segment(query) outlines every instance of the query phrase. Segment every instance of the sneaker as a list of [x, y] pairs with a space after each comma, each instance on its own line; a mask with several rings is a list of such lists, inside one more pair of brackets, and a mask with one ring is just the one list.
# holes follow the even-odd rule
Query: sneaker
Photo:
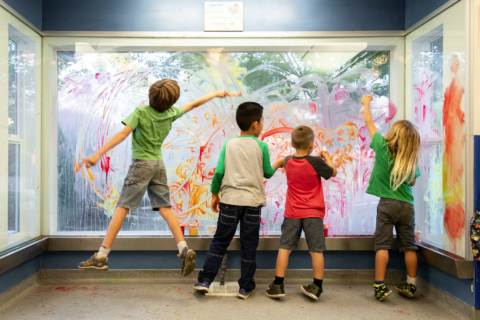
[[280, 285], [272, 283], [273, 284], [269, 285], [269, 289], [265, 291], [265, 295], [270, 298], [281, 298], [285, 297], [284, 284], [280, 284]]
[[194, 285], [194, 290], [205, 293], [209, 293], [209, 291], [210, 283], [208, 281], [204, 281], [202, 282], [198, 282], [198, 283]]
[[388, 289], [388, 288], [385, 284], [377, 285], [374, 284], [373, 287], [375, 291], [374, 295], [376, 299], [380, 301], [384, 301], [386, 298], [392, 294], [392, 291]]
[[320, 294], [324, 291], [313, 283], [309, 285], [301, 285], [301, 289], [305, 295], [315, 300], [319, 300]]
[[181, 263], [181, 267], [182, 275], [185, 277], [192, 273], [192, 272], [195, 268], [195, 262], [196, 254], [194, 250], [190, 249], [187, 248], [189, 247], [185, 247], [180, 254], [176, 255], [180, 258]]
[[238, 296], [237, 294], [238, 297], [246, 300], [246, 298], [247, 300], [252, 293], [253, 295], [254, 290], [247, 291], [246, 289], [240, 288], [239, 291]]
[[89, 269], [104, 270], [108, 270], [108, 259], [107, 257], [97, 258], [97, 253], [95, 253], [91, 258], [84, 262], [81, 262], [78, 266], [78, 268], [83, 269]]
[[413, 298], [414, 294], [415, 293], [417, 288], [416, 287], [415, 285], [407, 283], [403, 283], [405, 284], [395, 285], [396, 290], [401, 294], [409, 298]]

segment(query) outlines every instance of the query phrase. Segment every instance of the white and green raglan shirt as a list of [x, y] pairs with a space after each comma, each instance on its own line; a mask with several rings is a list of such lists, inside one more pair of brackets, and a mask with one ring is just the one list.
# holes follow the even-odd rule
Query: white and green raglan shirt
[[256, 207], [261, 205], [266, 207], [266, 198], [263, 178], [271, 178], [275, 173], [275, 169], [271, 166], [269, 153], [267, 144], [250, 135], [248, 136], [240, 136], [232, 138], [226, 141], [222, 148], [215, 172], [211, 187], [211, 192], [215, 194], [221, 192], [221, 203], [240, 206], [247, 206]]

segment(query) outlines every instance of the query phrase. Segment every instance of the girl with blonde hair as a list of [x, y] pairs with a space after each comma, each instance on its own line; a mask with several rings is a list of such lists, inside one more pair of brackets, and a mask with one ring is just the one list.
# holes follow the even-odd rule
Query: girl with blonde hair
[[384, 301], [392, 292], [385, 284], [385, 275], [393, 240], [393, 227], [396, 227], [397, 240], [400, 252], [404, 252], [408, 276], [406, 283], [395, 286], [399, 293], [410, 298], [414, 295], [416, 288], [418, 258], [416, 253], [418, 249], [415, 242], [415, 222], [414, 199], [412, 192], [412, 188], [420, 174], [418, 167], [420, 151], [420, 133], [414, 124], [407, 120], [401, 120], [394, 123], [385, 137], [378, 133], [372, 118], [370, 107], [372, 96], [368, 95], [362, 98], [361, 102], [364, 106], [364, 115], [366, 126], [372, 140], [370, 147], [375, 151], [375, 163], [366, 192], [381, 198], [378, 205], [374, 243], [376, 253], [375, 268], [375, 282], [374, 286], [376, 300]]

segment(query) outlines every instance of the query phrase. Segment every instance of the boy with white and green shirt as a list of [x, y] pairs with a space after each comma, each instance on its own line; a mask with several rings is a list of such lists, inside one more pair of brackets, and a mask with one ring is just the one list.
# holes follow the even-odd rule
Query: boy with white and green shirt
[[[212, 198], [212, 209], [219, 214], [217, 228], [206, 257], [204, 266], [198, 277], [198, 283], [194, 286], [195, 290], [208, 293], [210, 285], [217, 274], [226, 251], [236, 231], [238, 223], [240, 223], [241, 259], [241, 277], [238, 282], [240, 287], [238, 297], [246, 299], [252, 294], [255, 287], [254, 275], [256, 270], [256, 253], [259, 241], [259, 234], [262, 206], [266, 206], [266, 199], [263, 178], [271, 178], [277, 169], [284, 166], [284, 159], [279, 160], [271, 167], [267, 144], [257, 138], [263, 130], [263, 107], [257, 103], [251, 102], [245, 102], [238, 107], [236, 114], [236, 120], [241, 132], [240, 136], [228, 140], [223, 146], [211, 186]], [[218, 196], [221, 191], [221, 200]]]

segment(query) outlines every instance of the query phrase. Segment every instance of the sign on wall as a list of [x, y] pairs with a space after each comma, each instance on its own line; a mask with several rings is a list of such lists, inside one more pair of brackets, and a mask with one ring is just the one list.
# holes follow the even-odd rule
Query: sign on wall
[[204, 15], [204, 31], [243, 31], [243, 2], [205, 2]]

